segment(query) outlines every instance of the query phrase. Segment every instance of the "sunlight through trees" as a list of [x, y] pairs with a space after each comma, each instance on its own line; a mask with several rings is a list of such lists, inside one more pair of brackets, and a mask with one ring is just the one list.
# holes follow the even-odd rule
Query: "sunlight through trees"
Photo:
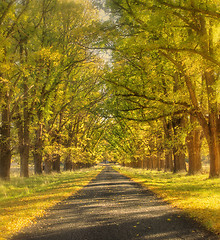
[[0, 144], [0, 179], [10, 179], [10, 167], [12, 163], [19, 163], [21, 177], [30, 176], [29, 167], [33, 163], [35, 174], [49, 173], [53, 171], [69, 170], [92, 165], [104, 160], [121, 163], [129, 166], [177, 172], [186, 170], [190, 174], [201, 172], [204, 165], [209, 165], [210, 177], [220, 177], [220, 81], [219, 75], [220, 37], [220, 8], [219, 1], [169, 0], [81, 0], [5, 0], [0, 3]]

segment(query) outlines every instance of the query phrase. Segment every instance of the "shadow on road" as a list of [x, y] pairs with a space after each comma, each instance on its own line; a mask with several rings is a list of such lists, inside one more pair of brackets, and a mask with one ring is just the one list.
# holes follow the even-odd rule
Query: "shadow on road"
[[14, 237], [13, 240], [26, 240], [28, 239], [37, 240], [123, 240], [140, 239], [161, 240], [165, 239], [170, 240], [179, 239], [196, 240], [200, 239], [213, 240], [217, 240], [218, 237], [202, 228], [194, 221], [184, 216], [178, 211], [159, 199], [151, 192], [143, 189], [138, 185], [107, 166], [91, 183], [76, 195], [68, 199], [49, 211], [48, 214], [35, 225], [25, 229], [24, 232]]

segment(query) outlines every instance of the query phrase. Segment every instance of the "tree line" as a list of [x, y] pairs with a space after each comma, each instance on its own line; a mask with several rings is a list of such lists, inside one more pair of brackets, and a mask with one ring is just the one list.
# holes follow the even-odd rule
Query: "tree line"
[[186, 170], [186, 157], [188, 158], [189, 168], [189, 173], [194, 174], [201, 170], [201, 155], [207, 147], [210, 164], [210, 177], [219, 177], [220, 171], [220, 71], [220, 63], [219, 59], [220, 53], [220, 37], [219, 33], [220, 25], [220, 8], [219, 1], [189, 0], [148, 0], [109, 0], [105, 2], [99, 1], [100, 5], [109, 13], [109, 20], [105, 27], [109, 40], [103, 43], [103, 48], [112, 50], [112, 59], [108, 72], [105, 76], [111, 100], [106, 102], [106, 108], [111, 109], [107, 116], [116, 118], [114, 126], [114, 140], [110, 135], [106, 137], [113, 146], [117, 146], [128, 158], [124, 157], [121, 161], [125, 164], [157, 169], [164, 168], [176, 172]]
[[9, 180], [11, 163], [15, 158], [19, 158], [21, 176], [29, 177], [29, 162], [34, 163], [34, 174], [41, 174], [43, 170], [48, 173], [54, 170], [59, 172], [61, 159], [66, 170], [79, 167], [92, 165], [100, 155], [99, 150], [95, 147], [102, 134], [103, 120], [95, 112], [96, 106], [103, 98], [105, 94], [101, 91], [101, 84], [100, 79], [103, 63], [102, 59], [89, 48], [97, 38], [98, 34], [99, 17], [97, 11], [89, 1], [33, 0], [3, 0], [0, 4], [0, 113], [1, 120], [0, 133], [0, 178]]
[[220, 82], [219, 74], [220, 38], [220, 8], [218, 0], [207, 1], [203, 0], [87, 0], [81, 1], [55, 0], [5, 0], [0, 3], [0, 114], [1, 119], [0, 132], [0, 178], [9, 180], [11, 162], [19, 157], [21, 177], [29, 177], [29, 162], [33, 163], [35, 175], [44, 172], [59, 171], [62, 161], [65, 171], [84, 166], [90, 166], [103, 159], [120, 163], [128, 166], [177, 172], [186, 170], [192, 175], [202, 170], [202, 155], [208, 155], [210, 163], [210, 177], [219, 177], [220, 165]]

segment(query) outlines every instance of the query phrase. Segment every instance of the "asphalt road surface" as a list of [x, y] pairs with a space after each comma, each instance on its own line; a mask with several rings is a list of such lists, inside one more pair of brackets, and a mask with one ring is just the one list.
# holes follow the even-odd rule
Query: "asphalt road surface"
[[75, 195], [48, 211], [48, 213], [44, 218], [39, 219], [38, 223], [24, 229], [24, 231], [13, 238], [13, 240], [108, 240], [130, 240], [138, 239], [161, 240], [180, 240], [184, 239], [191, 240], [217, 240], [219, 237], [205, 230], [197, 223], [191, 219], [186, 217], [178, 210], [159, 199], [151, 192], [147, 190], [115, 171], [108, 165], [91, 183]]

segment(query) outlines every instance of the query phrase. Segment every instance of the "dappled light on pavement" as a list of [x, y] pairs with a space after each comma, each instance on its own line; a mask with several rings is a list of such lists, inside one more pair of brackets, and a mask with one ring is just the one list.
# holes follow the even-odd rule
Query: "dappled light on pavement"
[[76, 195], [68, 199], [49, 211], [47, 215], [36, 224], [29, 228], [23, 230], [25, 231], [12, 239], [17, 240], [25, 240], [29, 239], [36, 240], [53, 240], [57, 239], [68, 240], [123, 240], [138, 239], [161, 240], [165, 239], [172, 240], [177, 239], [196, 240], [201, 239], [212, 240], [217, 239], [217, 236], [203, 229], [194, 221], [182, 215], [180, 211], [170, 206], [158, 198], [151, 192], [142, 188], [137, 184], [115, 171], [108, 165], [91, 183]]

